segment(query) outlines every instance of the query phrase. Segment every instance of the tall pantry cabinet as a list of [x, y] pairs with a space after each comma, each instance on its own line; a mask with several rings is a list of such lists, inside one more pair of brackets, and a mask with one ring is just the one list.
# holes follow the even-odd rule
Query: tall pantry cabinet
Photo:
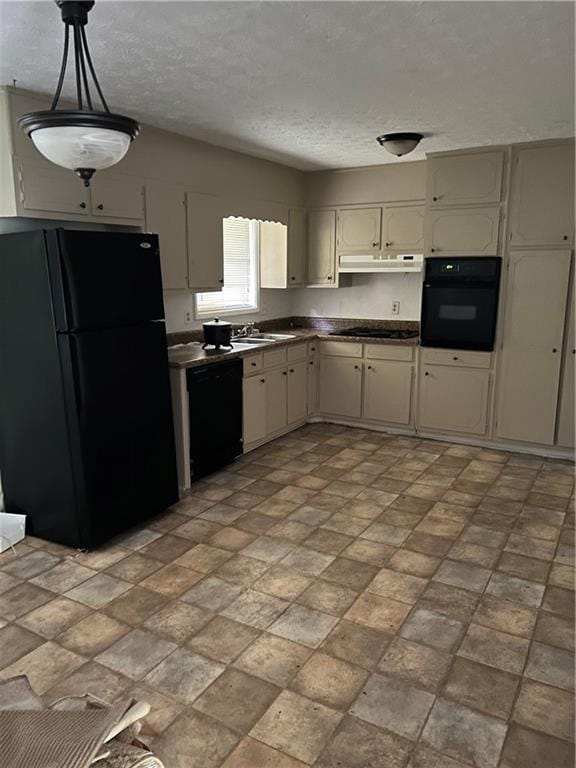
[[574, 227], [574, 147], [572, 141], [553, 144], [519, 147], [513, 151], [507, 263], [499, 370], [497, 383], [496, 434], [498, 438], [545, 445], [573, 446], [573, 396], [574, 387], [573, 292], [569, 289], [573, 257]]

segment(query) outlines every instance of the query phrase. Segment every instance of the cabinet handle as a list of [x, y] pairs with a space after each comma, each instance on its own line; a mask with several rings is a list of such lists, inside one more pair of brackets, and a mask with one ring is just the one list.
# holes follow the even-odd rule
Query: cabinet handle
[[572, 354], [576, 354], [576, 349], [572, 349]]
[[424, 376], [425, 374], [425, 376], [429, 376], [429, 372], [425, 372]]
[[282, 374], [285, 376], [287, 376], [287, 371], [282, 371]]
[[552, 351], [554, 353], [558, 352], [557, 351], [557, 348], [553, 348]]
[[564, 241], [567, 241], [568, 239], [568, 235], [564, 235], [563, 238]]
[[314, 361], [309, 361], [309, 365], [313, 366], [314, 365]]
[[79, 205], [80, 208], [84, 209], [86, 208], [86, 204], [85, 202], [81, 202]]
[[290, 369], [289, 371], [290, 373], [294, 373], [294, 369]]
[[432, 247], [431, 249], [430, 249], [432, 253], [434, 253], [436, 249]]
[[290, 279], [293, 281], [296, 279], [295, 276], [291, 276]]
[[219, 281], [220, 284], [223, 284], [224, 283], [224, 279], [222, 278], [220, 278]]
[[385, 243], [386, 247], [390, 247], [392, 244], [391, 242], [387, 242]]
[[316, 348], [315, 347], [311, 347], [311, 351], [314, 352], [316, 351]]
[[256, 367], [257, 364], [255, 362], [251, 362], [251, 366]]
[[377, 246], [378, 248], [378, 244], [377, 242], [373, 242], [372, 245], [372, 247], [376, 248]]
[[332, 277], [330, 274], [327, 279], [328, 281], [332, 281]]
[[368, 370], [374, 370], [371, 368], [373, 367], [369, 365], [368, 368]]
[[438, 197], [437, 196], [433, 196], [432, 199], [435, 203], [438, 199]]
[[457, 361], [459, 358], [456, 356], [454, 356], [453, 359], [455, 361]]
[[357, 365], [354, 366], [355, 370], [359, 370], [359, 366]]
[[99, 204], [97, 207], [98, 210], [103, 210], [103, 204]]
[[265, 383], [266, 381], [264, 378], [262, 379], [260, 379], [260, 383]]

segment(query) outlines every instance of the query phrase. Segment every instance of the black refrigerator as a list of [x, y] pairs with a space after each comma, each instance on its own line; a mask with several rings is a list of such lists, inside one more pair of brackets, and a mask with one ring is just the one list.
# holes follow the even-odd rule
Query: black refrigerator
[[6, 511], [27, 514], [27, 532], [42, 538], [80, 548], [92, 548], [178, 501], [178, 489], [159, 252], [157, 235], [133, 233], [95, 232], [58, 229], [32, 231], [0, 236], [0, 479], [3, 487]]

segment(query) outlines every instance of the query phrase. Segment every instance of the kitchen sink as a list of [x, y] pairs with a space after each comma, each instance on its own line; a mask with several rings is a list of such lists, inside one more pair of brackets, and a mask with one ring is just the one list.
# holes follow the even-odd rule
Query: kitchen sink
[[247, 336], [233, 337], [231, 342], [236, 343], [257, 344], [270, 343], [276, 341], [283, 341], [295, 338], [295, 335], [283, 334], [258, 334], [251, 336]]

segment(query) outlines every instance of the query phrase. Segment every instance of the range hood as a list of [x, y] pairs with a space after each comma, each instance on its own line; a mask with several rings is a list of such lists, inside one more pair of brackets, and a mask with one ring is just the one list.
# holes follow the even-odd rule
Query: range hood
[[344, 254], [340, 256], [339, 265], [339, 273], [405, 273], [422, 272], [424, 260], [423, 254], [395, 254], [379, 253], [377, 254]]

